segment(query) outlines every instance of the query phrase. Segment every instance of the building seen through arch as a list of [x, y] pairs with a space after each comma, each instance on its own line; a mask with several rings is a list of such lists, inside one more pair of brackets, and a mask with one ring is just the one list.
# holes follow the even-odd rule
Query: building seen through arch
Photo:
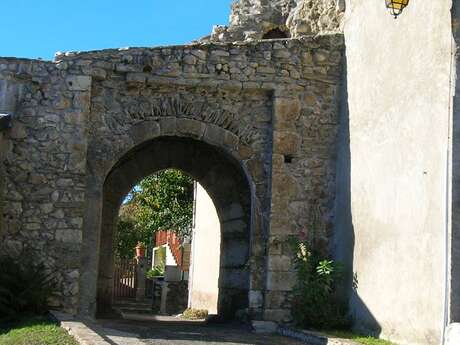
[[[186, 308], [205, 312], [219, 318], [218, 306], [221, 248], [221, 225], [217, 211], [210, 196], [200, 184], [189, 179], [180, 171], [166, 170], [161, 175], [145, 180], [133, 189], [123, 201], [114, 233], [115, 242], [112, 246], [114, 252], [112, 280], [112, 292], [107, 289], [100, 292], [99, 297], [98, 316], [108, 316], [116, 314], [126, 317], [133, 314], [146, 312], [164, 315], [175, 315], [183, 313]], [[186, 227], [179, 232], [179, 228], [167, 231], [161, 230], [153, 232], [146, 230], [150, 221], [159, 224], [169, 222], [169, 214], [176, 215]], [[238, 307], [242, 310], [248, 306], [244, 303]], [[137, 242], [137, 238], [143, 238], [145, 242]], [[136, 243], [141, 243], [136, 246], [136, 255], [134, 249]], [[228, 257], [230, 253], [221, 253]], [[244, 252], [244, 244], [240, 247]]]

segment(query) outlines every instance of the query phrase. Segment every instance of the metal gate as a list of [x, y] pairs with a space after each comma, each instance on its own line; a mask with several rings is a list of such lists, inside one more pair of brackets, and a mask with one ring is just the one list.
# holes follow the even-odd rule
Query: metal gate
[[113, 289], [114, 299], [134, 298], [136, 297], [137, 281], [137, 264], [136, 260], [132, 259], [125, 259], [119, 261], [115, 263], [114, 274], [114, 284]]

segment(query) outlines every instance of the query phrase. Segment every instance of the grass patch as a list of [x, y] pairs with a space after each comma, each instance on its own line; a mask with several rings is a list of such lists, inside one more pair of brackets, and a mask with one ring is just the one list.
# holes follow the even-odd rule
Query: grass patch
[[14, 324], [7, 326], [0, 326], [0, 345], [78, 345], [74, 338], [70, 336], [67, 332], [56, 324], [45, 317], [40, 317], [31, 317]]
[[194, 320], [205, 319], [208, 315], [208, 310], [194, 309], [188, 308], [190, 309], [187, 309], [183, 312], [182, 317], [183, 319]]
[[386, 340], [374, 338], [373, 337], [356, 334], [352, 332], [344, 331], [327, 331], [326, 334], [338, 337], [340, 338], [349, 339], [361, 344], [366, 345], [397, 345], [397, 344], [390, 342]]

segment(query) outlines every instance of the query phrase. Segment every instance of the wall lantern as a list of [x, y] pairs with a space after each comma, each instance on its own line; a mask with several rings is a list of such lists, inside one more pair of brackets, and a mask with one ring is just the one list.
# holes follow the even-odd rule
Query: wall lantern
[[394, 15], [395, 20], [403, 11], [404, 9], [408, 4], [409, 2], [409, 0], [385, 0], [386, 2], [386, 6], [389, 10], [390, 9], [391, 14]]

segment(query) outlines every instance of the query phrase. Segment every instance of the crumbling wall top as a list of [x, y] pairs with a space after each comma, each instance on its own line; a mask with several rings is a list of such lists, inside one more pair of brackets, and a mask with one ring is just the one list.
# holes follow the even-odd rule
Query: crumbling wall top
[[278, 38], [299, 37], [305, 35], [312, 35], [330, 33], [341, 33], [343, 29], [344, 0], [238, 0], [233, 3], [230, 17], [229, 26], [215, 26], [211, 35], [204, 39], [214, 41], [236, 41], [269, 38]]

